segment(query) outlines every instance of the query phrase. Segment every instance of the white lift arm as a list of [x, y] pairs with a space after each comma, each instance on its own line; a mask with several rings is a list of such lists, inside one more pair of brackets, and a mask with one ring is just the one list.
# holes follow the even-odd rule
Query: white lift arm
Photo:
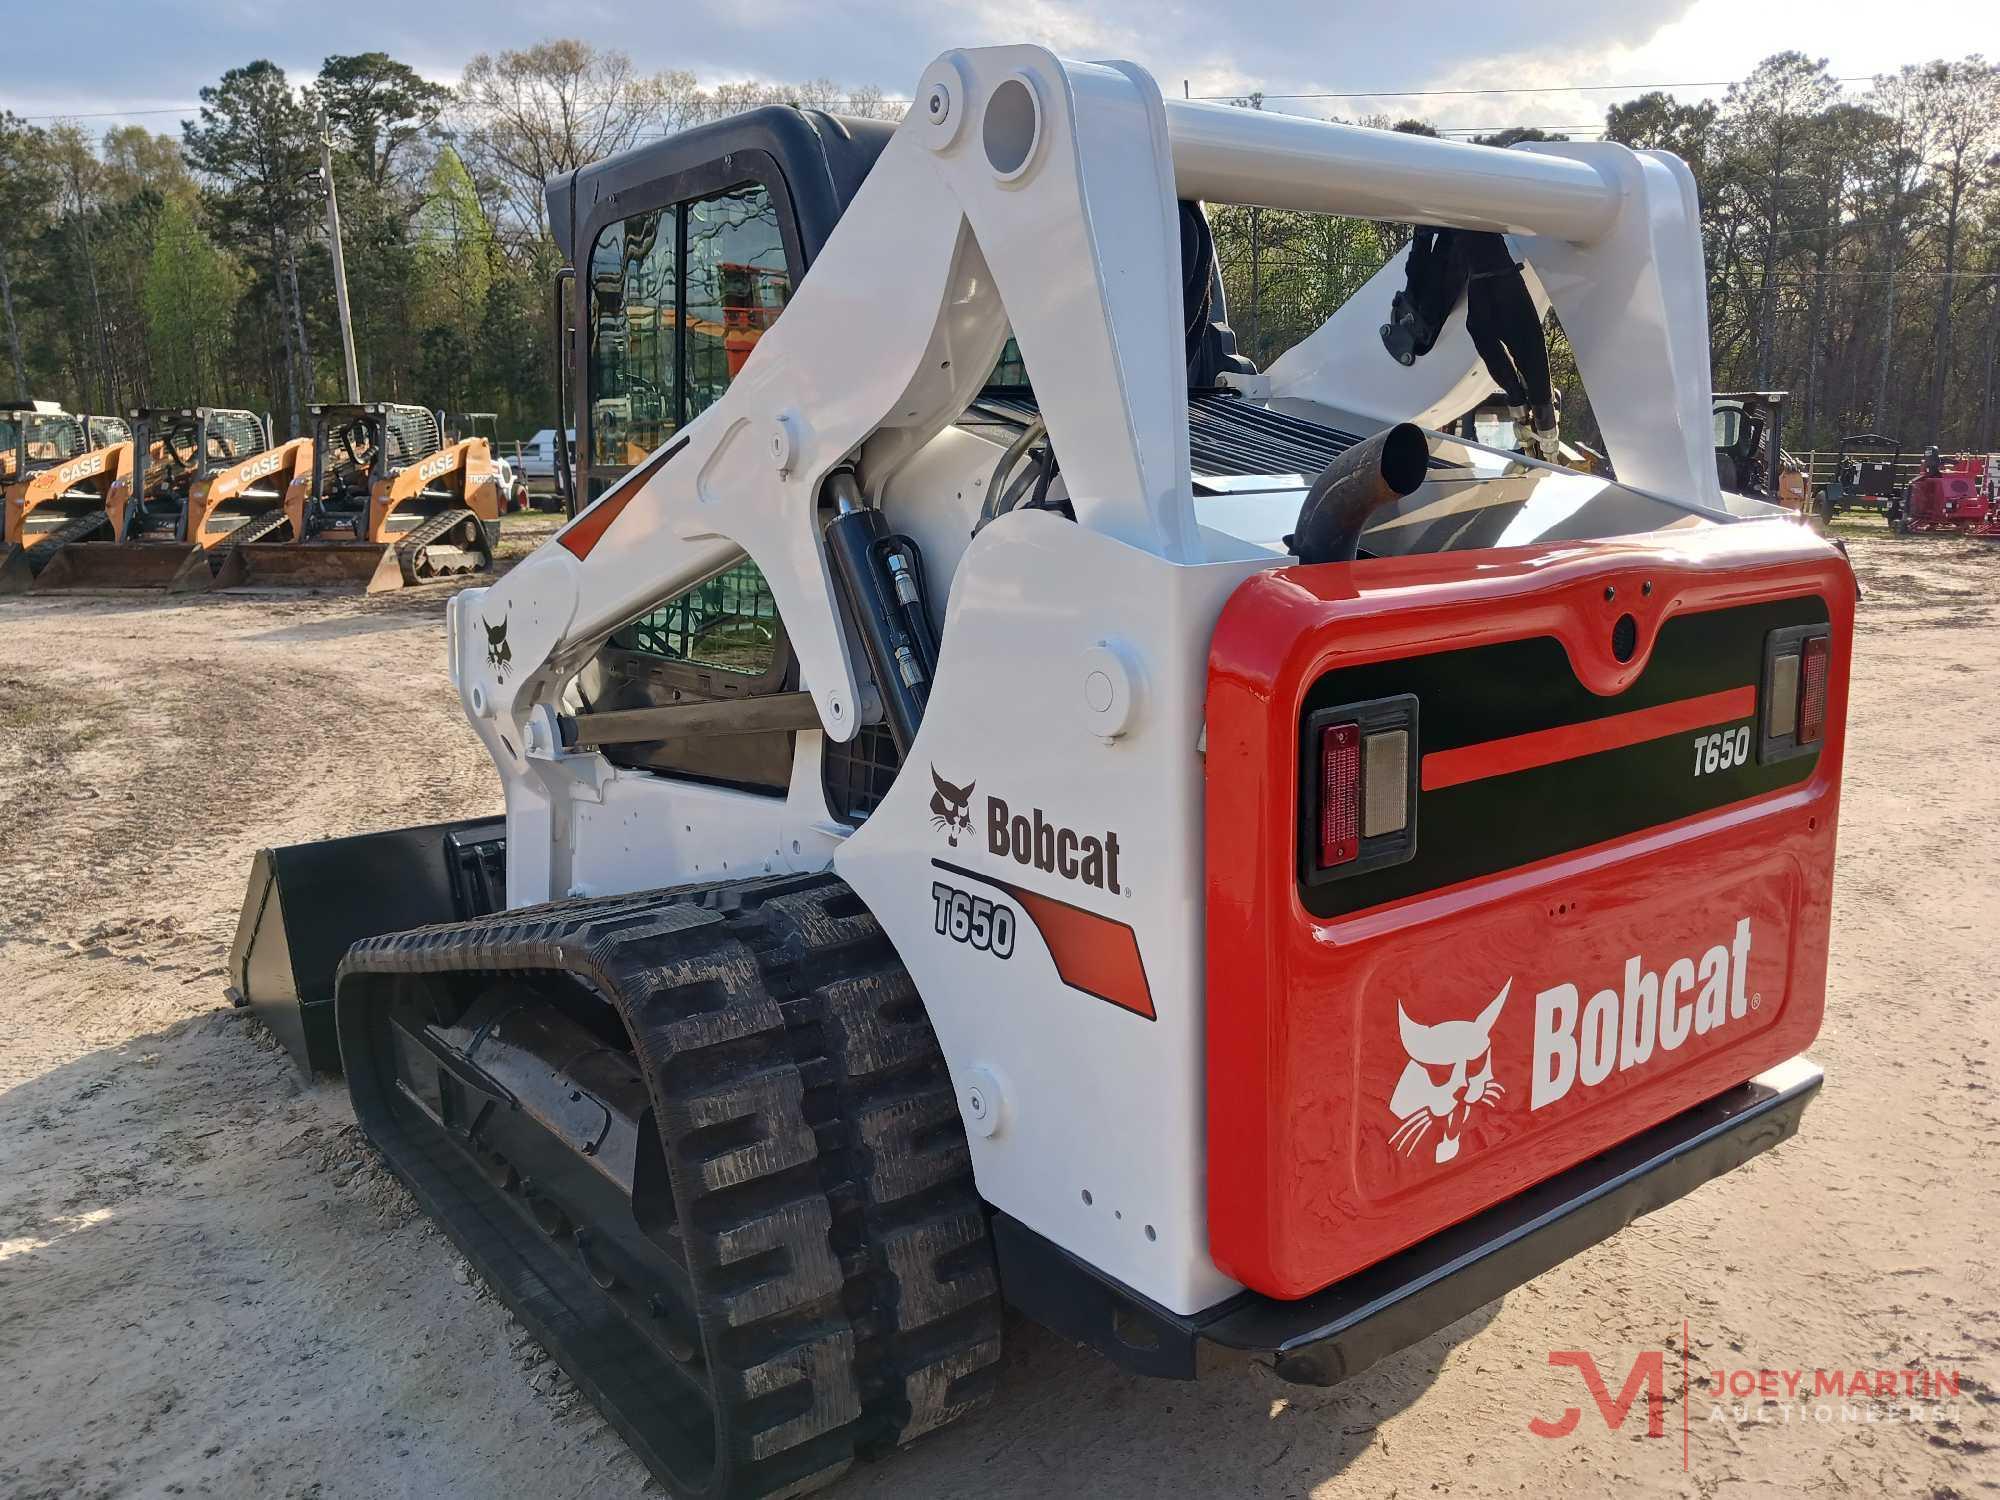
[[[554, 727], [533, 722], [603, 636], [656, 601], [750, 553], [768, 578], [828, 735], [846, 741], [858, 729], [860, 688], [823, 559], [815, 505], [823, 479], [879, 431], [901, 439], [871, 447], [870, 486], [965, 411], [1011, 328], [1032, 375], [1079, 523], [1174, 562], [1197, 561], [1200, 546], [1190, 486], [1176, 198], [1189, 197], [1510, 232], [1562, 317], [1623, 480], [1718, 506], [1710, 445], [1705, 294], [1692, 180], [1677, 159], [1600, 143], [1505, 151], [1251, 111], [1165, 102], [1150, 76], [1129, 63], [1068, 63], [1037, 47], [948, 52], [924, 72], [915, 103], [789, 304], [722, 399], [533, 557], [454, 611], [454, 666], [467, 707], [515, 796], [534, 780], [526, 756]], [[1391, 402], [1408, 374], [1358, 322], [1382, 314], [1352, 305], [1273, 369], [1274, 392], [1350, 404], [1357, 369]], [[508, 621], [508, 660], [486, 657], [487, 630]]]

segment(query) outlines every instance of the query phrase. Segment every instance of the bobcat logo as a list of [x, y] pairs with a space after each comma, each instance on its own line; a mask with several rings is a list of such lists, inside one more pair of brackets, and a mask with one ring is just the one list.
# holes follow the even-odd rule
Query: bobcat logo
[[486, 621], [482, 615], [482, 623], [487, 635], [487, 659], [489, 664], [499, 675], [504, 676], [511, 663], [511, 652], [507, 638], [509, 617], [505, 616], [497, 627]]
[[957, 848], [959, 831], [971, 833], [972, 826], [968, 806], [977, 782], [959, 788], [944, 780], [933, 765], [933, 781], [936, 789], [930, 803], [933, 825], [945, 831], [951, 847]]
[[1471, 1020], [1451, 1020], [1428, 1026], [1415, 1022], [1397, 1005], [1401, 1042], [1409, 1060], [1390, 1099], [1390, 1109], [1400, 1122], [1388, 1142], [1399, 1154], [1410, 1157], [1429, 1136], [1434, 1125], [1441, 1127], [1434, 1145], [1434, 1161], [1440, 1165], [1457, 1157], [1462, 1135], [1476, 1106], [1495, 1108], [1507, 1091], [1493, 1076], [1490, 1033], [1508, 998], [1511, 980], [1480, 1014]]

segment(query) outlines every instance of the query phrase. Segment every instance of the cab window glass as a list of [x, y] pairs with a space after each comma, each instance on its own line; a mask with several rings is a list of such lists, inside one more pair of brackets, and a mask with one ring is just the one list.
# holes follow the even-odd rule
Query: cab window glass
[[611, 644], [619, 649], [751, 677], [765, 676], [775, 667], [779, 645], [778, 617], [775, 601], [759, 568], [745, 561], [667, 601], [613, 634]]
[[624, 467], [638, 463], [676, 429], [675, 367], [678, 294], [678, 208], [640, 214], [605, 229], [593, 249], [590, 268], [590, 367], [592, 463]]
[[685, 280], [685, 315], [681, 324], [687, 374], [685, 420], [699, 414], [721, 396], [789, 300], [791, 285], [776, 209], [764, 188], [755, 185], [736, 188], [686, 205], [687, 274]]
[[789, 299], [791, 284], [776, 205], [764, 187], [751, 184], [635, 216], [604, 229], [591, 251], [590, 274], [591, 463], [621, 469], [635, 465], [721, 396]]
[[987, 382], [987, 386], [1012, 387], [1025, 387], [1030, 384], [1022, 357], [1016, 340], [1010, 335], [1006, 341], [995, 367]]

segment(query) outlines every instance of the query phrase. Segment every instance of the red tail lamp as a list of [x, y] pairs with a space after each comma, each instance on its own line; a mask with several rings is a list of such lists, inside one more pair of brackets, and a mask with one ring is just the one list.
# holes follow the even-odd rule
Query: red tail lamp
[[1417, 776], [1416, 699], [1407, 695], [1311, 712], [1301, 748], [1301, 878], [1313, 884], [1404, 861], [1415, 853]]
[[1806, 639], [1802, 648], [1802, 668], [1797, 720], [1797, 738], [1800, 744], [1817, 743], [1822, 737], [1825, 719], [1830, 640], [1825, 636]]
[[1319, 825], [1319, 865], [1325, 869], [1353, 861], [1359, 853], [1361, 736], [1358, 725], [1350, 722], [1325, 726], [1320, 732], [1321, 806]]
[[1816, 751], [1824, 734], [1830, 663], [1830, 626], [1821, 624], [1774, 630], [1767, 639], [1761, 706], [1760, 761], [1767, 764]]

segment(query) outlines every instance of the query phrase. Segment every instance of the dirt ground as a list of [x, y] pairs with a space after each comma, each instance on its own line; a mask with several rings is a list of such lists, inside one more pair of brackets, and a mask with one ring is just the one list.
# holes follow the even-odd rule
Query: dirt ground
[[[630, 1495], [648, 1487], [644, 1471], [372, 1160], [337, 1080], [304, 1081], [262, 1026], [226, 1005], [222, 970], [253, 850], [265, 845], [498, 810], [494, 778], [444, 683], [441, 592], [379, 598], [0, 599], [0, 1493], [11, 1496]], [[838, 1495], [1378, 1496], [1606, 1493], [1972, 1497], [2000, 1493], [2000, 1075], [1996, 1075], [2000, 828], [2000, 547], [1876, 532], [1853, 541], [1864, 584], [1827, 1024], [1814, 1050], [1829, 1079], [1799, 1138], [1336, 1390], [1293, 1388], [1246, 1360], [1182, 1386], [1137, 1380], [1017, 1319], [997, 1399], [986, 1413], [850, 1475]], [[1959, 1371], [1959, 1394], [1929, 1401], [1719, 1401], [1710, 1385], [1716, 1369]], [[1553, 1351], [1589, 1350], [1615, 1395], [1635, 1359], [1663, 1354], [1664, 1436], [1647, 1437], [1645, 1398], [1615, 1434]], [[1529, 1430], [1570, 1406], [1582, 1419], [1562, 1438]]]

